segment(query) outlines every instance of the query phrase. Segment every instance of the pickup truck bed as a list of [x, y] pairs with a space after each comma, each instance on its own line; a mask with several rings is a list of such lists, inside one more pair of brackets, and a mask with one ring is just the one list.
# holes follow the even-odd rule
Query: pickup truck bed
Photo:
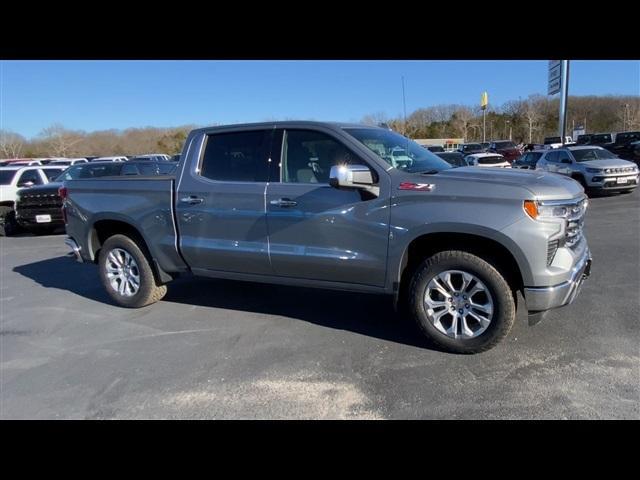
[[[172, 272], [186, 271], [187, 267], [177, 250], [177, 230], [175, 221], [173, 192], [175, 191], [175, 176], [120, 177], [104, 177], [99, 179], [75, 180], [68, 182], [69, 187], [73, 189], [73, 200], [67, 202], [68, 214], [86, 219], [91, 218], [92, 224], [100, 226], [99, 222], [109, 222], [113, 224], [120, 221], [129, 225], [134, 221], [152, 256], [158, 263]], [[67, 224], [67, 234], [75, 239], [87, 234], [79, 230], [81, 223]], [[96, 241], [90, 242], [87, 252], [83, 252], [87, 260], [95, 261]], [[85, 208], [90, 205], [91, 211]]]

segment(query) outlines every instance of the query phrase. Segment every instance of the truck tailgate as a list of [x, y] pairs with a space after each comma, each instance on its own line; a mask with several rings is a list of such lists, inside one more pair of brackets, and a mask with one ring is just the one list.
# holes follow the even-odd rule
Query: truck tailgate
[[83, 180], [71, 180], [64, 183], [67, 188], [67, 234], [75, 239], [81, 246], [84, 258], [93, 260], [93, 252], [96, 247], [92, 243], [91, 233], [94, 225], [104, 219], [124, 222], [134, 227], [143, 236], [152, 256], [166, 272], [183, 271], [187, 268], [177, 250], [177, 242], [174, 215], [173, 197], [175, 178], [171, 176], [156, 176], [146, 177], [131, 177], [107, 177]]

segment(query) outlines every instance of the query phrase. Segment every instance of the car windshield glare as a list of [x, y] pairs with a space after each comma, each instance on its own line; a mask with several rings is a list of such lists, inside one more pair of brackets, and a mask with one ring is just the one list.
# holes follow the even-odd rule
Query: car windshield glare
[[571, 152], [577, 162], [584, 162], [593, 160], [614, 159], [619, 158], [609, 151], [605, 149], [593, 149], [588, 149], [572, 150]]
[[375, 128], [347, 128], [346, 132], [354, 137], [391, 166], [399, 170], [414, 173], [446, 170], [452, 168], [450, 164], [415, 142], [393, 131]]

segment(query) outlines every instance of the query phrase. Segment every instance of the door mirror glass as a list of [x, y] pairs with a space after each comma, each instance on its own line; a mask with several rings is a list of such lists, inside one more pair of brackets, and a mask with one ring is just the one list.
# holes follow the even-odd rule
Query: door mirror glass
[[572, 163], [571, 159], [567, 158], [563, 158], [562, 160], [561, 158], [561, 163], [567, 164], [571, 164]]
[[374, 183], [372, 172], [366, 165], [340, 165], [338, 166], [332, 166], [330, 171], [329, 182], [332, 187], [340, 189], [341, 188], [366, 188], [371, 187]]

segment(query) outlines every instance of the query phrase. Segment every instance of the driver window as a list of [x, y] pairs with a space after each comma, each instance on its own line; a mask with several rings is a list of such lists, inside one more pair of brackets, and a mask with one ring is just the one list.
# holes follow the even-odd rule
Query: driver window
[[564, 160], [568, 160], [571, 161], [571, 157], [569, 155], [566, 151], [559, 151], [561, 152], [557, 152], [557, 154], [558, 156], [556, 161], [561, 162]]
[[284, 135], [281, 170], [282, 174], [282, 182], [289, 183], [328, 183], [331, 167], [335, 165], [354, 164], [364, 164], [340, 142], [323, 133], [309, 130], [286, 130]]

